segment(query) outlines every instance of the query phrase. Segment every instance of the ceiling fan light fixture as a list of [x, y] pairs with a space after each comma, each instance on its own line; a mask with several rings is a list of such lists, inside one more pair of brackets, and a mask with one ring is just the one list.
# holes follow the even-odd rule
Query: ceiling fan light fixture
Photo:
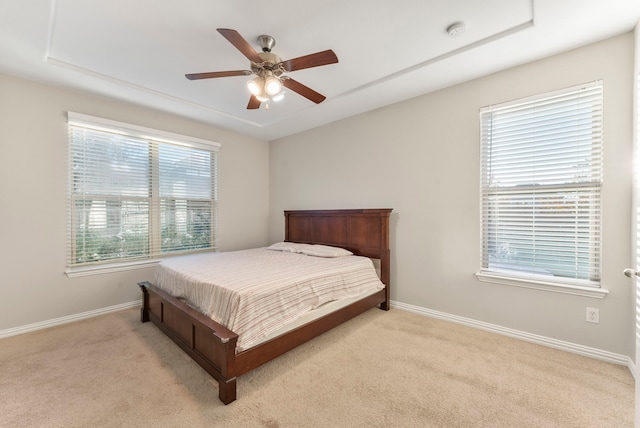
[[252, 94], [257, 97], [263, 92], [264, 84], [264, 79], [261, 77], [257, 77], [247, 82], [247, 86], [251, 94]]
[[281, 92], [282, 88], [282, 84], [279, 78], [278, 78], [274, 76], [270, 76], [265, 79], [264, 91], [269, 95], [272, 96], [276, 95]]

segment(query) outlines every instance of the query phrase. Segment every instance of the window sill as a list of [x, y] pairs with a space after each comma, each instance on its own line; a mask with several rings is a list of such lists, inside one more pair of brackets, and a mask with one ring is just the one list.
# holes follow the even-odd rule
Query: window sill
[[65, 272], [66, 276], [72, 278], [109, 273], [120, 272], [131, 270], [154, 267], [161, 259], [156, 259], [154, 260], [147, 260], [131, 262], [118, 263], [98, 265], [70, 268], [66, 269]]
[[525, 278], [517, 278], [497, 273], [489, 272], [477, 272], [476, 276], [480, 282], [488, 282], [503, 285], [507, 285], [558, 293], [574, 295], [585, 297], [602, 299], [609, 294], [609, 290], [602, 288], [588, 287], [560, 284], [533, 279]]

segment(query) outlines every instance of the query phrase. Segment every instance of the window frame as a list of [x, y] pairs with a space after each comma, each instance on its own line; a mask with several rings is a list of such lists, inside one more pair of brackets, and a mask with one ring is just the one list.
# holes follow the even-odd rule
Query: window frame
[[[493, 124], [489, 122], [494, 111], [516, 108], [520, 106], [531, 106], [554, 97], [579, 93], [584, 90], [599, 90], [600, 108], [604, 103], [602, 80], [593, 82], [481, 108], [479, 116], [480, 134], [480, 243], [481, 268], [475, 275], [480, 281], [590, 297], [602, 298], [608, 294], [608, 290], [602, 288], [601, 277], [599, 273], [597, 279], [584, 280], [548, 275], [539, 275], [531, 272], [525, 273], [516, 269], [497, 268], [489, 265], [490, 247], [487, 227], [490, 230], [488, 209], [490, 199], [502, 194], [506, 195], [510, 192], [524, 195], [531, 194], [533, 198], [542, 187], [546, 190], [555, 188], [555, 191], [548, 190], [548, 195], [559, 195], [567, 191], [596, 185], [598, 202], [597, 213], [601, 214], [602, 164], [599, 165], [599, 181], [586, 183], [579, 182], [565, 183], [558, 185], [547, 185], [538, 188], [532, 187], [527, 194], [526, 186], [518, 185], [492, 186], [487, 180], [486, 174], [492, 163], [489, 159], [491, 136], [484, 131], [490, 126], [493, 133]], [[595, 227], [600, 229], [595, 244], [597, 248], [597, 266], [600, 273], [602, 257], [601, 242], [602, 219], [600, 215], [598, 220], [589, 220], [589, 229]], [[591, 152], [595, 148], [599, 151], [598, 156], [602, 163], [602, 136], [595, 144], [592, 132]], [[601, 132], [604, 114], [601, 110], [598, 117]]]
[[[167, 252], [166, 256], [206, 251], [217, 251], [217, 242], [218, 170], [218, 154], [221, 144], [216, 142], [112, 120], [69, 111], [67, 125], [69, 133], [72, 126], [107, 132], [144, 140], [148, 143], [150, 150], [150, 157], [157, 157], [149, 162], [158, 163], [157, 154], [151, 149], [154, 144], [165, 144], [208, 151], [212, 154], [211, 178], [212, 182], [211, 195], [211, 245], [206, 248]], [[73, 229], [74, 208], [73, 181], [72, 140], [69, 134], [68, 153], [69, 163], [67, 169], [68, 178], [67, 205], [68, 212], [67, 221], [67, 256], [65, 274], [69, 277], [74, 277], [131, 270], [155, 266], [163, 257], [152, 254], [152, 245], [159, 240], [161, 231], [159, 222], [160, 212], [159, 183], [157, 179], [158, 169], [152, 168], [155, 177], [149, 181], [156, 182], [156, 187], [151, 189], [148, 197], [149, 203], [148, 219], [149, 223], [149, 249], [146, 255], [133, 260], [117, 260], [95, 263], [73, 264], [74, 242], [76, 230]], [[157, 205], [152, 210], [151, 204]]]

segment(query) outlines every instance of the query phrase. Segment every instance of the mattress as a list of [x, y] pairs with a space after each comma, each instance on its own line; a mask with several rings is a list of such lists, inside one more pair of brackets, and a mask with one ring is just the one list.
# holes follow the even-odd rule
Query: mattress
[[237, 352], [251, 348], [298, 319], [330, 302], [337, 302], [372, 293], [385, 287], [378, 277], [372, 261], [366, 257], [352, 256], [329, 258], [257, 248], [247, 250], [219, 253], [207, 253], [168, 258], [159, 263], [153, 283], [175, 297], [182, 299], [190, 306], [238, 334]]

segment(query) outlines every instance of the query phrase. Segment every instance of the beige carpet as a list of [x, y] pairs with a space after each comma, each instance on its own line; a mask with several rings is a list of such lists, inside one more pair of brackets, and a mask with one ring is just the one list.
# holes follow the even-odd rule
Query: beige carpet
[[217, 384], [152, 324], [138, 322], [139, 310], [127, 310], [68, 325], [0, 340], [0, 427], [404, 427], [633, 427], [633, 380], [627, 368], [397, 310], [386, 312], [374, 309], [351, 321], [238, 379], [238, 400], [226, 407], [217, 400]]

